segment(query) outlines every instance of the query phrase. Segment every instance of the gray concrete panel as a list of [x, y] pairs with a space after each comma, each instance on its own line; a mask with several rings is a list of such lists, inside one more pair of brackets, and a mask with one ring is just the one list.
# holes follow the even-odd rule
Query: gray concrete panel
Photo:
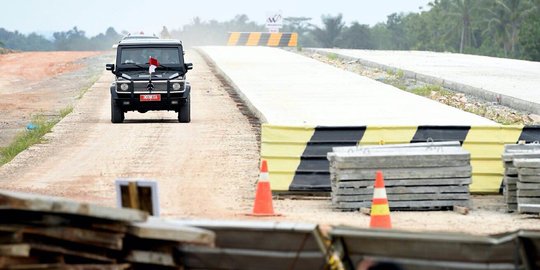
[[236, 89], [251, 109], [264, 122], [281, 125], [303, 125], [348, 126], [371, 125], [495, 125], [495, 123], [482, 117], [453, 108], [356, 74], [342, 70], [306, 57], [280, 49], [264, 47], [222, 47], [213, 46], [199, 48], [216, 66], [218, 70]]

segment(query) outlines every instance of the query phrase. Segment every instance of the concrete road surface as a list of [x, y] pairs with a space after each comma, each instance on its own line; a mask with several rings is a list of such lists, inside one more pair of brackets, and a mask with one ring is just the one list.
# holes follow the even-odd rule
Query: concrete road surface
[[494, 125], [495, 123], [482, 117], [447, 106], [423, 97], [412, 94], [374, 80], [354, 74], [297, 54], [279, 49], [263, 47], [202, 47], [201, 49], [221, 70], [244, 96], [263, 121], [273, 124], [286, 125], [307, 125], [344, 126], [379, 125]]
[[[330, 52], [350, 57], [369, 61], [392, 67], [442, 79], [450, 86], [455, 83], [476, 88], [472, 89], [458, 85], [456, 89], [466, 92], [473, 91], [478, 96], [487, 97], [492, 101], [496, 101], [496, 96], [500, 94], [503, 104], [511, 107], [536, 113], [540, 113], [540, 62], [518, 60], [481, 56], [450, 53], [441, 53], [418, 51], [385, 51], [363, 50], [321, 49], [321, 51]], [[490, 96], [486, 91], [495, 94]]]

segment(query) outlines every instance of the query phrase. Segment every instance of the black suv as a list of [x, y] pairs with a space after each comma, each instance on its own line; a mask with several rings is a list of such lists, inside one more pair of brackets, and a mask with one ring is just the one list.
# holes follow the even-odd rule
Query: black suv
[[136, 111], [144, 113], [150, 110], [163, 110], [174, 111], [178, 113], [178, 121], [182, 123], [190, 123], [190, 95], [191, 85], [186, 79], [186, 72], [192, 69], [193, 64], [184, 62], [184, 53], [182, 43], [177, 40], [153, 39], [127, 39], [119, 42], [117, 47], [116, 64], [107, 64], [106, 69], [111, 71], [116, 77], [110, 88], [111, 96], [111, 123], [123, 123], [124, 115], [127, 111]]

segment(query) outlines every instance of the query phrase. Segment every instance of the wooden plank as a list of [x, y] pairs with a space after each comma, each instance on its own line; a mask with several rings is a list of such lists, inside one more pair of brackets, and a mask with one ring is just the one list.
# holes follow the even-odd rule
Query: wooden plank
[[[386, 178], [384, 182], [386, 187], [403, 186], [453, 186], [468, 185], [472, 183], [472, 178], [447, 178], [445, 179], [407, 179], [403, 180], [387, 179]], [[374, 185], [374, 180], [360, 180], [356, 181], [340, 181], [336, 183], [336, 188], [355, 188], [370, 187]]]
[[140, 238], [143, 238], [159, 240], [174, 241], [186, 243], [192, 243], [206, 245], [213, 245], [215, 240], [215, 236], [214, 232], [207, 230], [192, 227], [184, 226], [168, 222], [162, 219], [150, 217], [145, 223], [133, 223], [129, 228], [129, 233]]
[[66, 214], [58, 214], [43, 212], [28, 211], [22, 210], [0, 209], [0, 214], [4, 219], [4, 223], [21, 224], [32, 226], [42, 226], [53, 227], [58, 226], [78, 228], [117, 233], [125, 233], [127, 230], [127, 223], [97, 218], [82, 216], [78, 216]]
[[138, 222], [145, 221], [147, 217], [147, 214], [141, 211], [130, 209], [120, 209], [73, 201], [61, 198], [39, 195], [0, 190], [0, 209], [13, 209], [33, 211], [41, 211], [53, 213], [69, 214], [92, 217], [125, 222]]
[[73, 264], [55, 263], [57, 264], [49, 263], [44, 263], [40, 264], [36, 263], [37, 264], [17, 265], [12, 265], [7, 269], [20, 270], [121, 270], [134, 269], [130, 264], [112, 264], [108, 265], [104, 264]]
[[128, 207], [135, 209], [139, 209], [139, 199], [136, 182], [132, 182], [134, 181], [128, 183], [128, 192], [126, 195], [129, 199], [128, 198], [129, 203]]
[[29, 257], [30, 255], [30, 245], [26, 244], [1, 244], [0, 247], [0, 256], [8, 256], [25, 257]]
[[75, 258], [87, 260], [104, 263], [115, 263], [116, 259], [103, 255], [81, 251], [74, 249], [70, 249], [58, 246], [52, 245], [32, 243], [27, 243], [30, 244], [31, 252], [45, 253], [60, 254], [66, 256], [70, 256]]
[[17, 243], [21, 242], [23, 238], [22, 237], [22, 233], [20, 232], [5, 232], [0, 230], [0, 244], [4, 244]]
[[[389, 202], [400, 201], [416, 201], [439, 200], [468, 200], [471, 196], [467, 193], [463, 194], [459, 193], [453, 193], [449, 194], [390, 194], [387, 196]], [[350, 195], [346, 196], [345, 195], [341, 196], [336, 196], [332, 198], [332, 202], [359, 202], [370, 201], [374, 198], [372, 195]]]
[[0, 269], [13, 269], [13, 268], [21, 265], [38, 264], [40, 263], [39, 258], [33, 257], [24, 257], [4, 256], [0, 255]]
[[[472, 170], [471, 166], [462, 166], [458, 167], [423, 168], [421, 169], [415, 168], [404, 168], [382, 169], [385, 180], [398, 179], [422, 179], [445, 178], [468, 178], [472, 176]], [[374, 180], [378, 169], [367, 169], [363, 170], [346, 169], [336, 172], [336, 177], [339, 181], [354, 180]]]
[[[386, 187], [385, 189], [387, 195], [402, 194], [409, 194], [432, 193], [468, 193], [469, 190], [468, 186], [419, 186], [411, 187], [399, 186], [394, 187]], [[340, 188], [333, 192], [331, 196], [348, 195], [371, 195], [372, 197], [374, 190], [372, 186], [367, 188]]]
[[166, 266], [173, 267], [178, 265], [175, 263], [173, 255], [170, 253], [152, 251], [136, 250], [132, 250], [127, 253], [125, 260], [129, 262], [153, 265]]
[[103, 232], [98, 231], [67, 227], [41, 227], [17, 225], [0, 225], [0, 231], [6, 231], [24, 233], [22, 234], [38, 235], [56, 239], [88, 245], [89, 245], [116, 250], [121, 250], [124, 234], [117, 233]]

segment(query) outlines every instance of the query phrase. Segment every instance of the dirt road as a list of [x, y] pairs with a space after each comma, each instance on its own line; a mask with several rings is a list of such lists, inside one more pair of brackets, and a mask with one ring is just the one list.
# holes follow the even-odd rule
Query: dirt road
[[257, 177], [258, 153], [256, 133], [245, 116], [241, 113], [220, 82], [211, 72], [200, 56], [193, 52], [187, 52], [187, 59], [194, 62], [195, 70], [187, 75], [192, 83], [192, 122], [188, 124], [178, 124], [175, 112], [150, 112], [143, 114], [132, 112], [126, 114], [126, 123], [115, 125], [110, 123], [110, 95], [108, 89], [113, 76], [106, 72], [77, 104], [73, 113], [60, 122], [48, 136], [48, 143], [36, 146], [16, 157], [14, 161], [0, 168], [0, 188], [61, 196], [111, 206], [115, 205], [114, 181], [118, 178], [152, 179], [159, 182], [162, 214], [166, 216], [189, 217], [228, 217], [248, 209], [249, 205], [242, 195], [249, 194]]

